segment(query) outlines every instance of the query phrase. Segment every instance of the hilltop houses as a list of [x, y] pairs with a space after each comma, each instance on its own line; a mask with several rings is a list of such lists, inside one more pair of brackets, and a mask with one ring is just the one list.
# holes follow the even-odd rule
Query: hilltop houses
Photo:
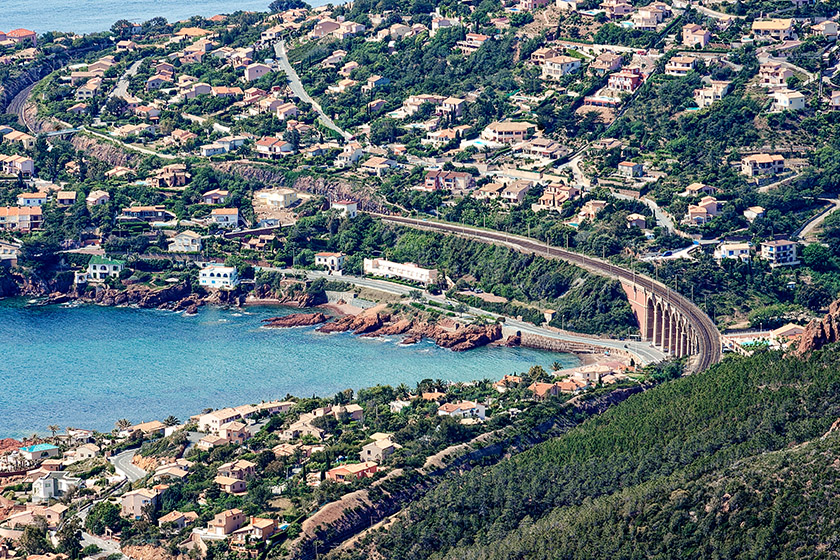
[[448, 190], [454, 192], [462, 192], [472, 190], [475, 186], [475, 178], [469, 173], [452, 171], [434, 170], [426, 173], [425, 179], [421, 189], [430, 192], [441, 190]]
[[760, 256], [769, 262], [771, 267], [786, 266], [794, 266], [798, 264], [797, 255], [797, 243], [786, 239], [778, 239], [767, 241], [760, 243]]
[[642, 70], [638, 68], [626, 68], [609, 76], [608, 81], [608, 89], [614, 90], [620, 92], [633, 93], [643, 82]]
[[201, 236], [197, 233], [190, 230], [186, 230], [175, 235], [171, 240], [168, 247], [168, 252], [183, 253], [191, 253], [200, 252], [202, 249], [202, 243]]
[[706, 224], [719, 214], [721, 204], [718, 200], [711, 196], [706, 196], [701, 199], [699, 203], [695, 205], [689, 205], [687, 213], [684, 220], [686, 224], [701, 225]]
[[710, 80], [709, 85], [705, 87], [694, 90], [694, 99], [696, 104], [701, 108], [708, 107], [728, 94], [731, 85], [731, 81], [714, 80]]

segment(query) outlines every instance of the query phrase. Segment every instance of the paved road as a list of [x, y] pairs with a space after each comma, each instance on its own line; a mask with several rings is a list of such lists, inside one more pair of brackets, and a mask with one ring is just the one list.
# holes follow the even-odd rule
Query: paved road
[[146, 476], [146, 472], [133, 464], [132, 460], [137, 450], [135, 449], [130, 449], [108, 459], [114, 464], [116, 471], [126, 477], [131, 483], [141, 479]]
[[619, 199], [630, 200], [636, 200], [646, 205], [654, 214], [657, 225], [664, 228], [672, 234], [686, 237], [686, 235], [675, 227], [672, 217], [654, 201], [646, 197], [636, 198], [613, 191], [611, 195]]
[[138, 60], [132, 64], [120, 78], [114, 90], [110, 93], [108, 97], [111, 98], [117, 97], [124, 98], [128, 95], [128, 89], [131, 77], [136, 75], [143, 60]]
[[571, 186], [575, 186], [579, 188], [583, 191], [588, 191], [591, 187], [591, 181], [585, 175], [579, 166], [583, 159], [583, 155], [590, 145], [587, 145], [575, 155], [566, 162], [556, 166], [555, 170], [559, 171], [565, 168], [569, 168], [573, 174], [574, 184]]
[[840, 199], [834, 198], [826, 200], [831, 204], [826, 209], [821, 212], [804, 225], [801, 229], [795, 232], [794, 236], [798, 237], [804, 240], [815, 241], [817, 240], [815, 232], [822, 224], [825, 219], [840, 208]]
[[[566, 342], [592, 344], [612, 349], [629, 351], [636, 357], [636, 361], [642, 365], [659, 362], [666, 358], [665, 353], [645, 342], [640, 342], [597, 337], [573, 334], [568, 332], [558, 332], [505, 316], [505, 326], [516, 330]], [[417, 291], [417, 288], [382, 280], [347, 275], [339, 276], [331, 276], [321, 271], [307, 271], [273, 268], [265, 269], [289, 273], [305, 273], [310, 278], [327, 278], [332, 280], [348, 282], [357, 286], [373, 289], [396, 295], [405, 296], [412, 292]], [[442, 304], [458, 305], [460, 302], [448, 300], [445, 296], [435, 296], [423, 291], [424, 298]], [[489, 316], [497, 318], [503, 316], [478, 308], [468, 306], [467, 313], [473, 316]]]
[[319, 119], [325, 126], [338, 133], [348, 142], [352, 135], [338, 127], [323, 111], [320, 105], [308, 95], [298, 75], [290, 63], [285, 50], [285, 46], [283, 41], [279, 41], [274, 45], [276, 57], [282, 68], [290, 80], [290, 87], [296, 96], [305, 102], [311, 104], [313, 108], [319, 115]]
[[712, 320], [701, 310], [689, 300], [663, 284], [645, 276], [622, 268], [605, 261], [560, 248], [551, 246], [525, 237], [454, 224], [394, 216], [382, 216], [383, 220], [414, 228], [431, 230], [465, 237], [488, 243], [507, 246], [517, 250], [566, 261], [600, 275], [631, 282], [640, 287], [656, 294], [681, 312], [691, 325], [697, 336], [699, 352], [688, 368], [692, 371], [703, 371], [721, 359], [721, 349], [720, 334]]
[[103, 551], [96, 557], [101, 558], [111, 557], [110, 555], [116, 554], [123, 560], [130, 560], [130, 558], [121, 552], [119, 543], [106, 539], [100, 538], [83, 531], [82, 534], [82, 542], [83, 546], [96, 545]]

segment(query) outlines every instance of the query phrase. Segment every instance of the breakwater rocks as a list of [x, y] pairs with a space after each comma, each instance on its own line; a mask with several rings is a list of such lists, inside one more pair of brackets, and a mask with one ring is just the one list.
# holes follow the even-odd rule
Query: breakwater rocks
[[408, 318], [376, 312], [342, 317], [319, 327], [318, 331], [323, 333], [348, 332], [364, 337], [395, 336], [404, 335], [403, 344], [414, 344], [425, 338], [432, 340], [439, 346], [456, 351], [465, 351], [499, 341], [502, 337], [502, 330], [499, 324], [456, 326], [449, 328], [440, 325], [417, 321]]

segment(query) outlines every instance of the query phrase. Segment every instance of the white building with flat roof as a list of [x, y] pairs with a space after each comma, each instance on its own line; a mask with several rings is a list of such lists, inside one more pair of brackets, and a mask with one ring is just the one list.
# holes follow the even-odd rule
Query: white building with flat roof
[[204, 268], [199, 272], [199, 285], [208, 288], [229, 290], [239, 286], [239, 279], [236, 267], [229, 267], [212, 265]]
[[772, 267], [783, 266], [794, 266], [800, 263], [797, 258], [797, 243], [786, 239], [779, 239], [761, 243], [761, 257], [769, 261]]
[[285, 188], [280, 188], [276, 189], [272, 189], [260, 192], [256, 195], [258, 199], [271, 208], [276, 209], [283, 209], [288, 208], [293, 205], [298, 201], [298, 195], [294, 190]]
[[364, 273], [367, 274], [389, 278], [397, 278], [417, 282], [428, 285], [436, 282], [438, 278], [438, 272], [434, 270], [422, 268], [413, 263], [397, 263], [382, 259], [364, 259], [363, 264]]
[[331, 209], [336, 209], [346, 216], [351, 219], [355, 218], [358, 212], [358, 203], [354, 201], [346, 200], [341, 200], [337, 201], [333, 201], [329, 204]]

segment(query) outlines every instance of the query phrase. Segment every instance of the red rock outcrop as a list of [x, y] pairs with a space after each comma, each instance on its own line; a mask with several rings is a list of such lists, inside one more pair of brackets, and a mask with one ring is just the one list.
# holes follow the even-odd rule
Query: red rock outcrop
[[821, 319], [812, 320], [807, 326], [801, 336], [797, 347], [795, 353], [800, 356], [819, 349], [828, 344], [840, 341], [840, 299], [830, 305], [828, 313]]
[[324, 313], [317, 312], [315, 313], [297, 313], [280, 317], [275, 317], [263, 320], [264, 326], [272, 328], [286, 328], [304, 326], [309, 326], [323, 323], [327, 321], [328, 317]]
[[481, 326], [471, 325], [455, 331], [448, 331], [438, 332], [433, 338], [439, 346], [450, 349], [454, 351], [465, 351], [486, 345], [502, 338], [502, 333], [501, 326], [497, 324], [487, 326]]
[[[277, 292], [271, 286], [264, 284], [258, 284], [254, 289], [251, 296], [257, 299], [270, 300], [275, 300], [278, 304], [291, 307], [308, 308], [323, 304], [327, 302], [325, 295], [322, 293], [313, 294], [302, 290], [290, 290], [290, 293], [283, 292], [281, 287]], [[296, 285], [300, 285], [300, 281], [290, 280], [283, 284], [289, 287]]]
[[413, 321], [409, 319], [401, 319], [391, 324], [384, 326], [376, 330], [368, 332], [360, 336], [367, 337], [390, 336], [406, 334], [413, 326]]
[[521, 345], [521, 336], [517, 334], [516, 335], [512, 335], [507, 338], [504, 342], [504, 346], [509, 347], [517, 347]]
[[[173, 308], [179, 306], [180, 302], [191, 296], [191, 289], [189, 284], [181, 283], [161, 289], [155, 289], [141, 285], [133, 285], [122, 291], [105, 287], [92, 291], [86, 292], [79, 297], [80, 300], [108, 306], [121, 305], [136, 305], [142, 308]], [[60, 302], [61, 297], [57, 295], [51, 298], [51, 302]], [[197, 299], [191, 299], [187, 306], [197, 303]]]
[[465, 351], [492, 343], [502, 338], [501, 326], [497, 324], [485, 326], [472, 325], [452, 330], [446, 329], [441, 326], [427, 323], [419, 323], [407, 318], [402, 318], [388, 324], [392, 319], [388, 314], [374, 313], [364, 313], [354, 316], [345, 316], [321, 326], [317, 330], [324, 333], [349, 332], [365, 337], [405, 335], [402, 344], [414, 344], [425, 338], [431, 339], [439, 346], [456, 351]]
[[20, 441], [10, 438], [0, 439], [0, 452], [4, 452], [16, 450], [25, 445], [24, 441]]
[[318, 329], [319, 332], [327, 333], [352, 331], [355, 335], [360, 335], [375, 331], [381, 328], [385, 319], [378, 313], [362, 313], [354, 316], [352, 315], [345, 316], [333, 322], [325, 324]]

